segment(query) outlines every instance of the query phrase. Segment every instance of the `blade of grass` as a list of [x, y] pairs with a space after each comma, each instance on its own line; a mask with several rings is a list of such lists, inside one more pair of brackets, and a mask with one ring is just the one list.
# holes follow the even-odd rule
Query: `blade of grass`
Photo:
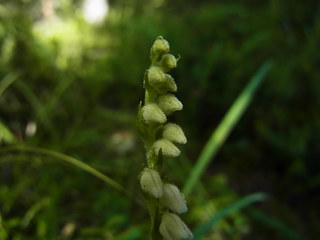
[[255, 193], [253, 194], [252, 194], [242, 198], [238, 201], [226, 207], [215, 213], [214, 214], [208, 222], [198, 227], [194, 232], [194, 240], [201, 239], [217, 222], [231, 214], [244, 208], [250, 205], [255, 202], [265, 200], [267, 197], [267, 195], [263, 193]]
[[17, 80], [17, 79], [21, 76], [17, 73], [12, 72], [14, 73], [10, 73], [5, 76], [0, 82], [0, 97], [8, 87]]
[[250, 207], [249, 211], [248, 211], [251, 216], [258, 221], [262, 222], [265, 226], [271, 228], [275, 230], [285, 238], [283, 239], [294, 240], [302, 240], [306, 239], [306, 238], [302, 236], [284, 223], [277, 220], [269, 216], [265, 213], [256, 208]]
[[195, 166], [191, 172], [185, 184], [183, 191], [185, 195], [188, 195], [193, 189], [199, 180], [206, 168], [209, 163], [214, 157], [229, 135], [232, 130], [243, 114], [251, 101], [258, 87], [261, 83], [269, 71], [271, 66], [271, 61], [266, 61], [260, 68], [257, 72], [251, 79], [247, 85], [235, 101], [217, 128], [213, 133], [202, 151], [197, 161]]
[[45, 198], [36, 203], [28, 210], [23, 218], [20, 223], [21, 227], [23, 228], [27, 228], [32, 220], [36, 215], [39, 212], [44, 208], [49, 206], [50, 204], [50, 200], [49, 198]]
[[119, 192], [123, 194], [132, 200], [136, 202], [144, 208], [145, 208], [145, 204], [144, 204], [137, 198], [131, 193], [126, 190], [125, 188], [115, 181], [109, 177], [100, 172], [89, 165], [77, 159], [67, 155], [52, 150], [35, 147], [23, 146], [10, 146], [12, 147], [8, 147], [0, 149], [0, 155], [5, 153], [18, 151], [19, 152], [26, 152], [44, 155], [52, 157], [68, 163], [73, 165], [89, 173], [103, 181], [113, 188]]
[[36, 113], [37, 117], [41, 122], [45, 124], [45, 125], [53, 134], [56, 132], [50, 119], [47, 117], [45, 109], [45, 104], [40, 100], [38, 96], [30, 86], [23, 81], [19, 81], [15, 84], [15, 88], [21, 92], [25, 97], [27, 101], [28, 101]]
[[0, 239], [7, 239], [8, 234], [7, 233], [3, 225], [2, 215], [0, 211]]
[[0, 144], [3, 141], [7, 143], [14, 143], [16, 140], [15, 136], [11, 132], [0, 120]]

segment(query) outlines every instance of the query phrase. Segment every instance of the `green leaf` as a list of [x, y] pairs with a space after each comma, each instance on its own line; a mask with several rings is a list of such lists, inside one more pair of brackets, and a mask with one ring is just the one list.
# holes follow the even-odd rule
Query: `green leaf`
[[14, 136], [8, 128], [0, 121], [0, 143], [3, 142], [10, 143], [14, 143], [16, 140], [15, 136]]
[[147, 158], [148, 166], [151, 168], [158, 171], [161, 171], [162, 165], [163, 164], [163, 160], [162, 149], [159, 150], [158, 155], [156, 153], [154, 149], [150, 149], [150, 152], [149, 150]]
[[250, 215], [256, 220], [262, 222], [266, 228], [267, 227], [268, 227], [274, 230], [275, 230], [285, 238], [283, 239], [294, 240], [302, 240], [307, 239], [296, 232], [284, 223], [272, 218], [263, 212], [259, 210], [252, 207], [249, 210]]
[[271, 66], [271, 62], [267, 61], [262, 65], [258, 71], [252, 78], [244, 89], [235, 101], [217, 128], [212, 134], [201, 153], [198, 159], [185, 184], [183, 191], [185, 195], [188, 195], [199, 181], [201, 176], [210, 162], [214, 158], [221, 146], [222, 146], [232, 130], [241, 117], [252, 100], [255, 92], [269, 71]]
[[29, 224], [31, 221], [40, 210], [44, 208], [49, 206], [50, 204], [50, 200], [49, 198], [45, 198], [36, 203], [28, 210], [23, 218], [20, 223], [22, 228], [27, 228]]
[[10, 73], [6, 75], [0, 82], [0, 97], [3, 94], [6, 89], [20, 77], [20, 74], [16, 73]]
[[238, 201], [230, 205], [215, 213], [214, 214], [208, 222], [204, 224], [197, 228], [194, 232], [194, 240], [201, 239], [217, 222], [233, 213], [242, 209], [250, 205], [255, 202], [265, 200], [267, 196], [266, 194], [262, 193], [256, 193], [242, 198]]
[[145, 205], [137, 198], [131, 193], [126, 190], [125, 188], [115, 181], [89, 165], [79, 160], [72, 157], [52, 150], [34, 147], [24, 146], [10, 146], [12, 147], [8, 147], [0, 149], [0, 155], [8, 152], [12, 152], [16, 151], [21, 152], [26, 152], [45, 155], [50, 156], [73, 165], [89, 173], [103, 181], [116, 190], [121, 193], [128, 197], [130, 199], [135, 201], [145, 209]]
[[144, 74], [143, 88], [144, 86], [145, 90], [149, 91], [151, 90], [152, 92], [152, 88], [149, 82], [148, 76], [149, 70], [147, 69]]
[[3, 240], [7, 239], [8, 234], [7, 233], [6, 229], [4, 228], [3, 223], [1, 212], [0, 213], [0, 239], [5, 239]]
[[53, 134], [55, 131], [53, 125], [50, 118], [48, 117], [47, 110], [45, 102], [43, 102], [33, 88], [23, 81], [19, 81], [15, 84], [15, 88], [23, 94], [26, 99], [30, 104], [36, 113], [37, 119], [38, 120], [45, 125], [46, 128], [49, 129]]
[[[160, 149], [157, 156], [156, 157], [155, 168], [156, 170], [161, 172], [161, 171], [163, 164], [163, 156], [162, 149]], [[153, 151], [154, 153], [155, 155], [155, 151]]]
[[142, 110], [142, 102], [139, 103], [139, 104], [137, 116], [136, 125], [137, 130], [139, 134], [143, 141], [145, 141], [148, 137], [148, 132], [146, 131], [146, 127], [143, 119]]

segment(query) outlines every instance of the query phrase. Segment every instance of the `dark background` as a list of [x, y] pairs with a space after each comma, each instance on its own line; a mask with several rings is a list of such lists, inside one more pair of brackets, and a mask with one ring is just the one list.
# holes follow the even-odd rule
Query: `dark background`
[[250, 105], [215, 158], [210, 164], [201, 178], [201, 186], [187, 197], [190, 211], [182, 217], [193, 230], [204, 223], [217, 211], [251, 193], [264, 192], [270, 196], [267, 200], [228, 216], [213, 227], [204, 239], [318, 239], [320, 234], [319, 216], [320, 188], [320, 111], [320, 5], [319, 1], [277, 0], [263, 1], [147, 0], [125, 1], [109, 1], [108, 15], [99, 23], [88, 22], [83, 15], [82, 1], [54, 0], [35, 1], [25, 0], [0, 1], [0, 145], [0, 228], [0, 239], [146, 239], [149, 223], [148, 213], [133, 202], [93, 176], [71, 165], [44, 155], [5, 151], [9, 146], [24, 145], [50, 149], [69, 155], [89, 164], [117, 181], [131, 192], [139, 194], [137, 176], [145, 164], [144, 148], [135, 130], [135, 118], [138, 104], [144, 97], [142, 82], [144, 72], [149, 66], [149, 49], [157, 36], [162, 35], [170, 42], [172, 54], [182, 55], [177, 67], [172, 73], [178, 85], [177, 97], [184, 103], [184, 110], [173, 115], [172, 120], [182, 126], [188, 138], [188, 144], [181, 148], [183, 154], [168, 165], [166, 173], [169, 180], [182, 187], [206, 142], [245, 85], [266, 60], [273, 60], [273, 65]]

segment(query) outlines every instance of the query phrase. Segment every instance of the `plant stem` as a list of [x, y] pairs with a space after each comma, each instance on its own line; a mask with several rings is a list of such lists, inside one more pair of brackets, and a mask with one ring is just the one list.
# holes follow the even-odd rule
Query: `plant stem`
[[159, 212], [159, 204], [158, 200], [154, 198], [149, 197], [145, 200], [147, 200], [148, 209], [150, 214], [151, 220], [150, 236], [150, 240], [160, 240], [162, 239], [160, 235], [159, 234], [159, 227], [160, 223]]

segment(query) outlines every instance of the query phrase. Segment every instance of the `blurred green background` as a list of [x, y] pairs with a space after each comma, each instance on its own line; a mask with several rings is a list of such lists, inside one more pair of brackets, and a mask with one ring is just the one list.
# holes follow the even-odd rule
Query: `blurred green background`
[[[144, 71], [150, 66], [149, 50], [156, 37], [161, 34], [170, 42], [172, 54], [182, 55], [177, 67], [172, 73], [178, 85], [178, 98], [184, 103], [184, 110], [173, 115], [171, 119], [182, 126], [188, 138], [188, 144], [182, 147], [183, 155], [168, 162], [164, 171], [168, 179], [183, 188], [208, 140], [245, 86], [265, 61], [272, 60], [273, 64], [241, 119], [237, 123], [225, 143], [210, 162], [187, 198], [190, 211], [182, 217], [193, 231], [201, 229], [216, 216], [222, 216], [219, 220], [211, 224], [200, 239], [214, 240], [227, 239], [274, 239], [318, 239], [320, 234], [320, 110], [320, 1], [276, 0], [263, 1], [155, 0], [108, 0], [75, 1], [69, 0], [1, 0], [0, 5], [0, 239], [20, 240], [29, 239], [73, 239], [84, 240], [107, 239], [131, 240], [146, 239], [150, 222], [148, 212], [134, 201], [94, 176], [49, 154], [21, 151], [12, 147], [25, 146], [49, 149], [70, 156], [88, 164], [113, 179], [140, 198], [137, 176], [145, 165], [144, 149], [135, 129], [135, 119], [138, 105], [144, 94], [142, 83]], [[266, 193], [268, 198], [239, 208], [237, 203], [245, 201], [247, 196], [259, 192]]]

